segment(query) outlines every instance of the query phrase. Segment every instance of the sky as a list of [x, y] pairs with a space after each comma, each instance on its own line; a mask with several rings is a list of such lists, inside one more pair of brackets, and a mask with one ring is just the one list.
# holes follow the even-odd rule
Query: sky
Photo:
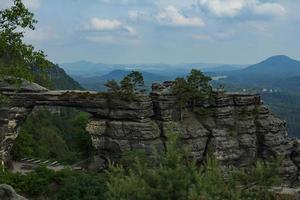
[[[105, 63], [120, 63], [124, 64], [137, 63], [194, 63], [199, 62], [237, 64], [250, 64], [255, 63], [273, 55], [287, 55], [300, 61], [300, 17], [299, 13], [300, 7], [300, 0], [22, 0], [34, 14], [38, 21], [35, 32], [27, 31], [25, 37], [25, 41], [44, 51], [52, 62], [57, 63], [72, 62], [82, 60]], [[0, 8], [3, 9], [9, 5], [9, 0], [0, 0]]]

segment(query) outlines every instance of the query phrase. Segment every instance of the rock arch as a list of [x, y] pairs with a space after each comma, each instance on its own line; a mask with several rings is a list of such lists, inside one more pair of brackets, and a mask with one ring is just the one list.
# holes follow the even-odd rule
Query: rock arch
[[189, 148], [191, 156], [201, 162], [205, 157], [209, 147], [213, 149], [215, 155], [222, 165], [247, 166], [254, 163], [257, 159], [268, 159], [275, 155], [282, 155], [284, 159], [282, 172], [286, 178], [297, 177], [299, 164], [299, 145], [297, 141], [288, 138], [284, 122], [271, 113], [262, 103], [258, 94], [214, 92], [215, 101], [210, 108], [197, 107], [193, 112], [186, 110], [182, 121], [179, 119], [174, 97], [169, 91], [168, 85], [161, 85], [158, 90], [154, 89], [150, 95], [142, 95], [137, 100], [129, 102], [116, 98], [109, 98], [101, 93], [86, 91], [54, 91], [48, 90], [36, 84], [26, 82], [17, 91], [8, 84], [0, 84], [0, 92], [12, 99], [6, 107], [0, 107], [0, 159], [5, 160], [18, 134], [19, 127], [35, 106], [60, 106], [73, 107], [91, 113], [92, 117], [87, 125], [87, 130], [91, 136], [95, 148], [100, 155], [111, 160], [118, 160], [124, 152], [142, 149], [150, 156], [154, 146], [159, 151], [165, 151], [165, 137], [167, 132], [173, 132], [179, 135], [181, 145]]

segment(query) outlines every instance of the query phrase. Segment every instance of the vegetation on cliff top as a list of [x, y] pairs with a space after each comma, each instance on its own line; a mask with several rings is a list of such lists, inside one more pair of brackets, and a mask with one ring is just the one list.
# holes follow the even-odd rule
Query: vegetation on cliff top
[[182, 109], [189, 104], [193, 111], [197, 103], [198, 104], [202, 104], [206, 103], [210, 101], [212, 97], [212, 88], [209, 83], [212, 79], [209, 77], [204, 75], [200, 70], [192, 69], [190, 73], [187, 77], [186, 79], [182, 78], [177, 78], [174, 83], [172, 87], [172, 91], [173, 93], [176, 97], [176, 102], [180, 109], [181, 120], [182, 118]]
[[104, 85], [107, 87], [108, 93], [114, 97], [115, 97], [131, 101], [137, 98], [138, 98], [137, 93], [143, 93], [144, 91], [144, 78], [141, 72], [136, 71], [132, 71], [132, 72], [123, 78], [119, 83], [115, 80], [110, 80]]

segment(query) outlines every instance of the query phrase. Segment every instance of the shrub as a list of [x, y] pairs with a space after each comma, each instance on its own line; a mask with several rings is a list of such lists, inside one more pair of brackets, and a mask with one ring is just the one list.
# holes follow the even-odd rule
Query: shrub
[[155, 162], [143, 159], [138, 155], [129, 162], [131, 164], [125, 167], [121, 165], [111, 165], [107, 171], [108, 177], [107, 190], [107, 199], [112, 200], [128, 199], [135, 200], [145, 200], [149, 199], [154, 200], [166, 199], [175, 200], [196, 200], [200, 199], [211, 200], [231, 200], [252, 199], [259, 200], [272, 199], [272, 195], [269, 191], [270, 188], [278, 183], [278, 179], [277, 170], [279, 166], [279, 162], [275, 162], [271, 164], [259, 162], [254, 166], [248, 170], [228, 169], [225, 174], [218, 162], [213, 156], [209, 156], [206, 160], [205, 164], [201, 167], [197, 166], [195, 161], [188, 161], [185, 153], [177, 147], [177, 136], [173, 134], [168, 136], [168, 141], [166, 146], [167, 152], [163, 155], [156, 155]]

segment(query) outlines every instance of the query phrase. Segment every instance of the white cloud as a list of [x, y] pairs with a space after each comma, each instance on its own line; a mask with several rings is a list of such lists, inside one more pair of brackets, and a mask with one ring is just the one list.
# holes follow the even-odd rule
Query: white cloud
[[149, 17], [148, 13], [147, 13], [143, 11], [134, 10], [130, 10], [128, 13], [128, 16], [130, 20], [135, 20], [144, 19]]
[[124, 38], [117, 35], [96, 35], [92, 36], [87, 36], [86, 39], [88, 41], [95, 44], [104, 44], [121, 45], [125, 45], [123, 44], [132, 45], [138, 45], [140, 42], [141, 41], [137, 38]]
[[89, 23], [86, 27], [87, 30], [96, 31], [122, 31], [130, 35], [135, 35], [137, 34], [136, 30], [132, 27], [127, 25], [122, 24], [120, 21], [116, 20], [104, 19], [102, 19], [95, 17], [91, 19]]
[[257, 14], [262, 15], [281, 16], [282, 16], [287, 13], [286, 12], [285, 8], [279, 4], [275, 3], [265, 3], [261, 4], [257, 4], [254, 8], [254, 12]]
[[204, 8], [213, 14], [218, 17], [234, 17], [242, 13], [242, 11], [248, 11], [252, 14], [256, 15], [271, 16], [281, 16], [285, 14], [286, 12], [285, 8], [282, 5], [278, 3], [262, 2], [258, 0], [199, 0], [199, 4], [201, 8]]
[[172, 26], [185, 27], [203, 27], [205, 24], [203, 20], [201, 18], [197, 17], [187, 17], [181, 14], [178, 9], [174, 6], [173, 7], [172, 5], [165, 8], [164, 11], [160, 12], [156, 17], [156, 20], [161, 24]]
[[217, 16], [221, 17], [222, 16], [234, 16], [238, 14], [242, 8], [246, 6], [246, 0], [200, 0], [199, 3], [200, 5], [205, 7], [207, 9], [212, 13]]
[[50, 41], [57, 40], [59, 37], [58, 33], [51, 27], [47, 26], [48, 27], [39, 27], [34, 30], [28, 30], [25, 34], [25, 39], [31, 41], [36, 41], [40, 42], [45, 41]]
[[152, 0], [100, 0], [100, 2], [108, 4], [119, 5], [125, 5], [123, 6], [130, 5], [151, 5], [155, 2]]
[[92, 30], [99, 31], [114, 30], [118, 29], [122, 27], [122, 23], [116, 20], [102, 19], [100, 19], [95, 17], [90, 20], [90, 29]]
[[94, 43], [102, 43], [113, 44], [117, 43], [117, 38], [113, 36], [88, 36], [86, 39], [91, 42]]
[[26, 6], [30, 9], [35, 10], [36, 10], [40, 7], [41, 3], [41, 0], [23, 0], [23, 2], [25, 5]]

